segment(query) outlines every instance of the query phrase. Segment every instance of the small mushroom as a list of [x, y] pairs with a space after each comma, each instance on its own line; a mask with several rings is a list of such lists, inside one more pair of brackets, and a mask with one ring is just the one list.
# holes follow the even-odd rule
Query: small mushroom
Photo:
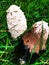
[[6, 13], [7, 11], [7, 17], [6, 15], [7, 21], [7, 23], [9, 31], [11, 34], [12, 38], [16, 39], [17, 37], [24, 33], [25, 30], [26, 32], [27, 26], [26, 19], [24, 13], [20, 8], [21, 7], [19, 7], [15, 5], [12, 5], [7, 9]]
[[40, 49], [41, 50], [45, 50], [46, 46], [46, 42], [48, 37], [49, 31], [48, 23], [44, 21], [39, 21], [35, 23], [32, 25], [32, 27], [31, 31], [27, 32], [23, 37], [22, 39], [23, 39], [25, 47], [26, 45], [28, 49], [29, 47], [29, 51], [32, 52], [32, 50], [37, 53], [39, 54]]
[[[28, 32], [22, 37], [23, 41], [25, 47], [27, 47], [26, 50], [25, 55], [24, 53], [24, 58], [23, 56], [21, 61], [20, 59], [20, 64], [25, 64], [22, 62], [26, 62], [26, 57], [27, 59], [28, 54], [30, 53], [31, 53], [32, 52], [37, 54], [38, 55], [40, 50], [45, 50], [46, 48], [46, 42], [48, 37], [49, 31], [48, 23], [44, 21], [39, 21], [35, 23], [32, 25], [32, 26], [31, 30]], [[29, 48], [29, 53], [28, 50]], [[27, 52], [27, 53], [26, 54], [26, 52]]]

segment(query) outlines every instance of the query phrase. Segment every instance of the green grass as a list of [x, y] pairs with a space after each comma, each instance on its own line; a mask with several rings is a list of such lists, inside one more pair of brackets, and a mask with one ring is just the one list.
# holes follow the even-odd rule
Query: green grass
[[[38, 21], [43, 20], [49, 23], [49, 0], [37, 0], [39, 1], [35, 0], [0, 0], [0, 65], [19, 65], [19, 61], [18, 63], [17, 58], [19, 57], [18, 53], [14, 53], [16, 52], [15, 47], [16, 49], [18, 45], [19, 48], [19, 40], [22, 40], [21, 39], [21, 35], [18, 39], [18, 40], [13, 40], [10, 35], [9, 32], [5, 32], [5, 30], [8, 30], [6, 18], [6, 11], [10, 5], [14, 4], [20, 6], [25, 15], [27, 19], [28, 30], [29, 29], [30, 29], [32, 24]], [[49, 38], [48, 38], [46, 46], [46, 52], [42, 53], [40, 57], [38, 58], [34, 64], [32, 64], [31, 65], [41, 65], [45, 65], [45, 64], [49, 65], [49, 61], [48, 63], [49, 59]], [[40, 61], [40, 62], [37, 61], [41, 60]], [[25, 64], [28, 65], [30, 64]]]

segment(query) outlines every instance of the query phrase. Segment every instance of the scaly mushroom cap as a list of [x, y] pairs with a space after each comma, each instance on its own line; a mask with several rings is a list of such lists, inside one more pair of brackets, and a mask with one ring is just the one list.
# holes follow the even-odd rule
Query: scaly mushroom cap
[[[48, 23], [47, 23], [43, 21], [39, 21], [35, 23], [34, 23], [30, 32], [28, 32], [24, 35], [22, 39], [23, 39], [25, 47], [26, 45], [28, 49], [29, 47], [30, 51], [29, 49], [30, 53], [32, 50], [37, 53], [39, 53], [39, 51], [45, 49], [46, 43], [48, 36], [49, 26], [48, 28]], [[42, 33], [43, 35], [41, 38]], [[43, 41], [42, 39], [43, 36]], [[42, 28], [43, 25], [43, 29]], [[42, 44], [42, 48], [41, 46]], [[43, 31], [43, 34], [42, 32]]]
[[8, 8], [7, 13], [7, 17], [6, 15], [7, 19], [7, 23], [9, 31], [10, 32], [12, 37], [15, 39], [19, 36], [24, 33], [25, 30], [26, 32], [27, 26], [26, 19], [24, 14], [22, 10], [20, 9], [21, 8], [15, 5], [12, 5]]

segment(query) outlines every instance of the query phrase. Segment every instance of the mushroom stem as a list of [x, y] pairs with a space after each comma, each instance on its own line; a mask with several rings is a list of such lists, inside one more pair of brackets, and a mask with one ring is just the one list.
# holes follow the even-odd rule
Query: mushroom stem
[[20, 64], [25, 64], [28, 59], [30, 55], [29, 48], [27, 48], [25, 53], [23, 57], [21, 58], [20, 59]]

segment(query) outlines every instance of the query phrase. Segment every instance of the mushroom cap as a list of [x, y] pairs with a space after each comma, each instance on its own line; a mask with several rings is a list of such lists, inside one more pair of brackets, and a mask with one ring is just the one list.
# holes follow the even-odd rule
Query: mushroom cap
[[32, 27], [34, 28], [34, 33], [38, 34], [39, 37], [42, 31], [42, 25], [43, 27], [44, 38], [47, 39], [48, 37], [49, 31], [49, 27], [47, 22], [43, 21], [39, 21], [35, 23], [34, 23]]
[[[23, 36], [23, 38], [22, 38], [24, 42], [24, 45], [27, 46], [27, 48], [31, 49], [29, 51], [32, 52], [32, 50], [34, 50], [34, 52], [39, 53], [40, 50], [44, 50], [46, 48], [46, 41], [47, 41], [48, 35], [49, 34], [48, 30], [49, 31], [48, 23], [44, 21], [39, 21], [35, 23], [32, 25], [32, 28], [31, 31], [28, 32]], [[43, 31], [43, 36], [41, 37], [42, 34], [42, 31]], [[43, 30], [42, 30], [42, 26], [43, 26]], [[43, 40], [42, 40], [42, 37], [43, 37]], [[34, 49], [34, 47], [36, 48]], [[42, 47], [41, 46], [42, 45]], [[36, 46], [36, 47], [35, 46]]]
[[25, 30], [26, 32], [27, 27], [26, 18], [23, 11], [20, 9], [21, 8], [15, 5], [12, 5], [8, 8], [7, 13], [7, 17], [6, 15], [7, 19], [7, 23], [9, 31], [11, 34], [12, 38], [14, 38], [14, 39], [18, 37], [19, 36], [24, 33]]

